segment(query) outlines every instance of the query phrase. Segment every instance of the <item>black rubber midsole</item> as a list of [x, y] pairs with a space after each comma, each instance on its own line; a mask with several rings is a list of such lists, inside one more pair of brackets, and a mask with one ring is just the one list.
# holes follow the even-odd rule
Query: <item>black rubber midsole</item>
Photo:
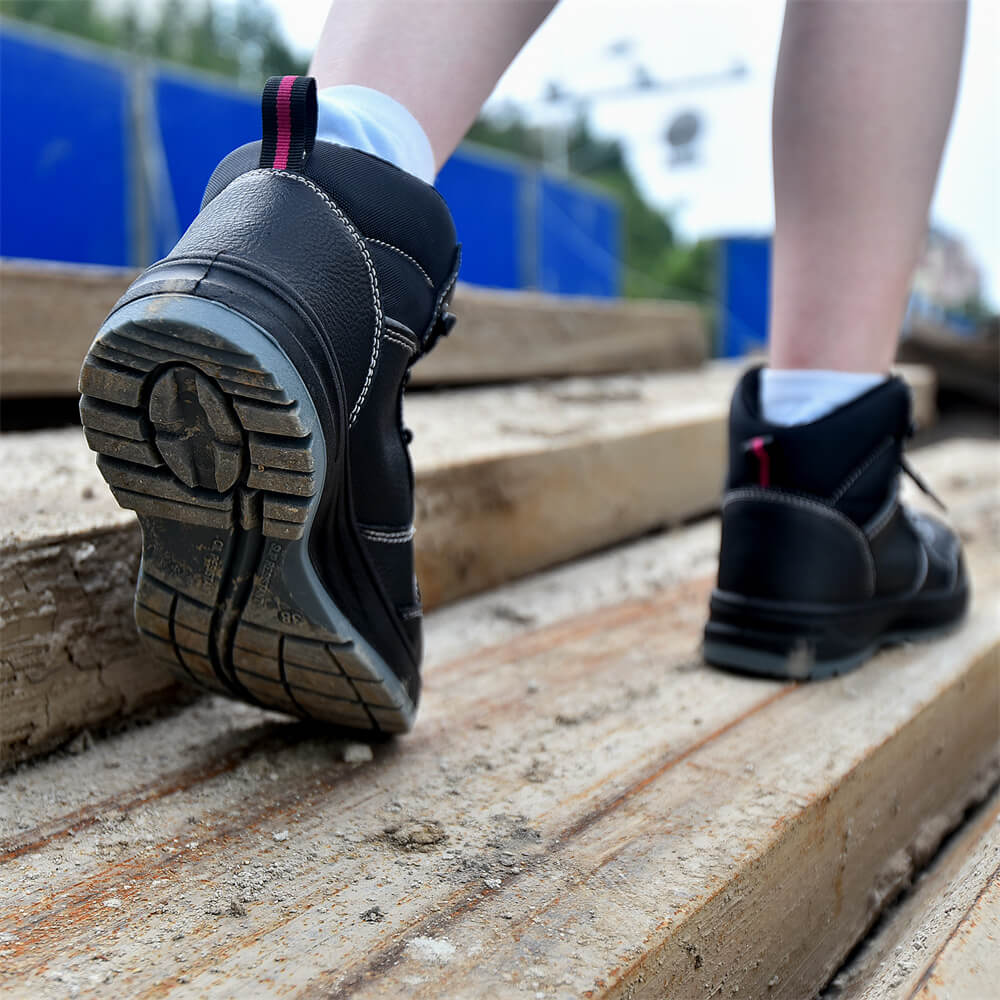
[[717, 590], [713, 592], [710, 603], [710, 618], [705, 629], [706, 641], [739, 646], [779, 657], [806, 656], [817, 662], [847, 658], [875, 647], [887, 636], [903, 632], [916, 636], [923, 632], [934, 633], [960, 619], [968, 605], [968, 589], [963, 580], [952, 590], [927, 592], [905, 597], [873, 599], [853, 605], [807, 604], [761, 600]]
[[338, 476], [326, 478], [313, 533], [309, 541], [311, 558], [317, 573], [335, 602], [395, 672], [415, 704], [420, 693], [419, 654], [403, 628], [369, 558], [357, 528], [350, 485], [348, 426], [342, 391], [343, 380], [335, 358], [307, 308], [288, 289], [268, 279], [248, 263], [220, 256], [212, 259], [187, 258], [164, 261], [151, 267], [135, 281], [115, 307], [159, 293], [182, 293], [224, 304], [265, 329], [292, 362], [311, 396]]

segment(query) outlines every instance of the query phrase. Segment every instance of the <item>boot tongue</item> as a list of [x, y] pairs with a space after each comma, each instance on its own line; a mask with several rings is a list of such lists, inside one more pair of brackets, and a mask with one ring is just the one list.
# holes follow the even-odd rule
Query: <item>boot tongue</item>
[[911, 419], [911, 401], [908, 386], [895, 376], [815, 422], [789, 427], [771, 424], [759, 414], [759, 368], [746, 372], [736, 389], [730, 417], [730, 449], [728, 489], [758, 484], [816, 497], [834, 505], [860, 523], [872, 515], [895, 485], [903, 439], [908, 435]]

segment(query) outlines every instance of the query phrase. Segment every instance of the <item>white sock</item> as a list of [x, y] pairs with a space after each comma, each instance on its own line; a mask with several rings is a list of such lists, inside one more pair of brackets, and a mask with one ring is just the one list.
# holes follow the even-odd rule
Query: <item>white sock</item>
[[809, 423], [819, 419], [885, 381], [887, 377], [884, 373], [862, 373], [827, 370], [789, 370], [765, 368], [761, 371], [759, 404], [763, 418], [770, 423], [787, 426]]
[[318, 112], [317, 139], [357, 149], [377, 156], [416, 176], [427, 183], [433, 183], [435, 172], [434, 156], [429, 140], [421, 125], [402, 104], [382, 92], [362, 86], [342, 85], [322, 89], [317, 94]]

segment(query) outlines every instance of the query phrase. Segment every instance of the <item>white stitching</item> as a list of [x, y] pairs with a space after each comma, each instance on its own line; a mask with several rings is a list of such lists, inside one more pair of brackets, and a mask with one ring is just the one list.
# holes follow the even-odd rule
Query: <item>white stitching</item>
[[413, 524], [404, 529], [396, 530], [360, 525], [359, 530], [364, 537], [372, 541], [394, 544], [400, 544], [408, 542], [414, 538], [415, 530]]
[[456, 267], [449, 280], [443, 288], [438, 296], [429, 322], [424, 332], [422, 340], [425, 341], [438, 318], [439, 311], [444, 301], [457, 282], [461, 260], [460, 255]]
[[732, 491], [725, 496], [722, 507], [724, 512], [730, 504], [745, 500], [757, 500], [782, 503], [798, 507], [822, 515], [840, 526], [848, 528], [849, 532], [859, 543], [869, 571], [869, 584], [872, 595], [875, 591], [876, 571], [868, 540], [862, 531], [848, 518], [836, 510], [821, 503], [773, 489], [766, 490], [758, 488], [744, 488]]
[[414, 620], [423, 617], [423, 612], [421, 607], [404, 609], [401, 613], [401, 617], [405, 620]]
[[374, 243], [396, 252], [411, 262], [419, 271], [429, 286], [433, 289], [434, 284], [430, 276], [415, 258], [398, 247], [385, 241], [369, 236], [365, 235], [364, 239], [371, 243]]
[[410, 341], [400, 335], [396, 334], [389, 329], [383, 328], [383, 337], [384, 339], [404, 348], [411, 354], [416, 351], [416, 346]]
[[377, 364], [384, 323], [376, 271], [369, 250], [356, 227], [325, 191], [306, 177], [279, 169], [261, 168], [246, 174], [272, 174], [284, 177], [304, 184], [321, 198], [341, 221], [360, 248], [367, 267], [376, 315], [376, 326], [373, 341], [372, 355], [362, 388], [349, 416], [349, 426], [353, 426], [368, 393]]
[[833, 494], [830, 499], [834, 504], [842, 498], [850, 488], [861, 476], [892, 444], [894, 439], [890, 437], [885, 439], [882, 445], [873, 452], [860, 466], [856, 468]]

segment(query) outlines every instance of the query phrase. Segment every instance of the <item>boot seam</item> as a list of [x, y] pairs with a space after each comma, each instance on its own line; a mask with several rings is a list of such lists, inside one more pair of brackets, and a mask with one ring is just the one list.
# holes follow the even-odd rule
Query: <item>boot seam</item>
[[829, 499], [832, 504], [836, 504], [883, 453], [892, 446], [894, 440], [890, 435], [854, 470], [834, 492]]
[[876, 593], [876, 568], [867, 537], [857, 525], [839, 511], [823, 503], [777, 490], [748, 487], [730, 491], [724, 498], [722, 507], [723, 512], [734, 503], [757, 501], [783, 504], [796, 507], [822, 516], [847, 529], [849, 535], [857, 541], [861, 550], [868, 573], [869, 597]]
[[416, 346], [401, 336], [387, 329], [383, 329], [383, 338], [387, 341], [403, 348], [411, 355], [416, 352]]
[[434, 284], [430, 276], [420, 263], [412, 256], [397, 246], [383, 240], [363, 234], [360, 235], [368, 242], [379, 245], [397, 253], [412, 263], [420, 273], [429, 287], [433, 290]]
[[368, 395], [377, 365], [384, 324], [377, 274], [370, 252], [362, 236], [357, 228], [336, 202], [318, 185], [307, 177], [284, 170], [271, 168], [259, 168], [242, 175], [267, 174], [283, 177], [303, 184], [317, 195], [331, 210], [343, 224], [361, 252], [367, 268], [376, 318], [371, 357], [362, 387], [358, 397], [352, 408], [348, 418], [349, 427], [353, 426]]
[[412, 524], [400, 529], [374, 525], [359, 524], [358, 528], [363, 537], [371, 541], [393, 544], [401, 544], [413, 541], [415, 530]]
[[422, 340], [426, 341], [437, 320], [444, 303], [457, 283], [461, 261], [460, 247], [455, 258], [452, 272], [437, 297], [432, 314], [424, 332]]
[[892, 520], [899, 505], [898, 500], [898, 488], [895, 484], [884, 508], [876, 514], [874, 518], [865, 526], [864, 532], [871, 543], [878, 536]]

